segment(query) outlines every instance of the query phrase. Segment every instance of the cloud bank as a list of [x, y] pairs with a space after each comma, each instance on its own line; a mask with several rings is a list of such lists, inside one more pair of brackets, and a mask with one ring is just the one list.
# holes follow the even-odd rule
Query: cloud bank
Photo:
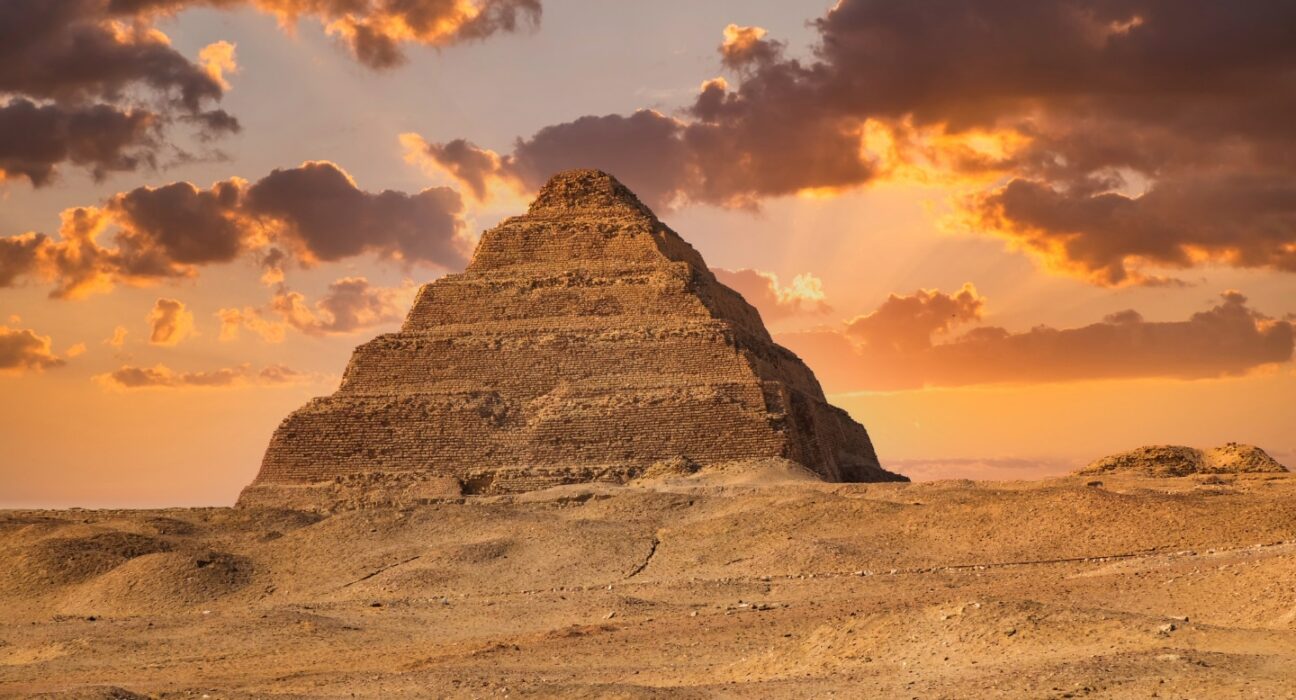
[[481, 40], [500, 32], [514, 32], [521, 28], [538, 26], [542, 12], [541, 0], [111, 0], [109, 5], [138, 18], [150, 18], [195, 7], [233, 8], [250, 7], [276, 16], [286, 28], [305, 18], [319, 21], [327, 33], [340, 39], [358, 61], [372, 68], [390, 68], [406, 61], [404, 45], [446, 46], [467, 41]]
[[188, 123], [205, 139], [240, 130], [236, 117], [216, 107], [230, 86], [228, 76], [239, 71], [234, 44], [217, 40], [189, 58], [175, 49], [157, 23], [189, 8], [231, 9], [249, 7], [275, 16], [286, 30], [305, 17], [321, 22], [326, 32], [342, 40], [358, 61], [377, 70], [405, 62], [405, 44], [440, 46], [476, 40], [538, 24], [542, 10], [539, 0], [6, 0], [0, 4], [0, 168], [0, 181], [22, 179], [39, 188], [51, 183], [64, 165], [82, 168], [99, 180], [114, 172], [156, 168], [164, 155], [186, 158], [191, 155], [167, 142], [167, 133], [175, 123]]
[[412, 303], [418, 287], [411, 282], [392, 288], [373, 286], [365, 277], [347, 277], [332, 282], [324, 296], [313, 304], [303, 294], [279, 286], [266, 308], [249, 307], [220, 309], [217, 314], [221, 322], [220, 340], [225, 341], [237, 340], [243, 328], [255, 333], [268, 343], [283, 342], [289, 329], [313, 336], [342, 335], [363, 332], [384, 324], [398, 322], [404, 318]]
[[1209, 264], [1296, 271], [1296, 103], [1296, 5], [1281, 2], [1225, 3], [1214, 0], [1089, 0], [973, 2], [969, 0], [843, 0], [814, 24], [819, 36], [810, 59], [793, 58], [760, 28], [729, 26], [720, 47], [720, 65], [732, 75], [705, 81], [691, 104], [672, 116], [646, 110], [627, 115], [589, 115], [543, 128], [499, 154], [461, 139], [440, 143], [406, 137], [406, 146], [478, 192], [494, 179], [531, 191], [555, 170], [576, 166], [609, 169], [656, 208], [698, 203], [751, 208], [765, 199], [810, 191], [825, 193], [896, 179], [954, 183], [970, 190], [950, 222], [1006, 241], [1034, 255], [1047, 269], [1102, 285], [1171, 282], [1160, 272]]
[[[312, 161], [295, 168], [277, 169], [253, 184], [235, 177], [204, 189], [187, 182], [139, 188], [115, 195], [99, 206], [64, 210], [58, 239], [34, 232], [0, 238], [0, 288], [34, 277], [54, 283], [51, 297], [71, 299], [111, 290], [118, 284], [138, 285], [196, 276], [202, 267], [247, 257], [269, 268], [270, 279], [282, 279], [282, 266], [291, 261], [303, 266], [367, 255], [407, 265], [425, 265], [454, 269], [466, 264], [462, 200], [453, 189], [438, 187], [411, 194], [388, 190], [373, 192], [362, 190], [343, 169], [327, 161]], [[113, 231], [111, 243], [100, 242], [109, 230]]]
[[8, 0], [0, 5], [0, 95], [6, 99], [0, 103], [0, 181], [22, 179], [37, 187], [49, 184], [64, 164], [80, 167], [100, 180], [112, 172], [156, 167], [165, 148], [164, 133], [175, 122], [191, 123], [203, 136], [215, 136], [239, 130], [237, 119], [216, 107], [229, 87], [224, 76], [237, 70], [234, 47], [223, 41], [204, 48], [196, 60], [179, 53], [171, 44], [169, 38], [127, 2], [116, 0]]
[[314, 381], [315, 377], [281, 365], [270, 365], [258, 371], [246, 363], [236, 367], [187, 372], [174, 370], [161, 364], [150, 367], [126, 365], [112, 372], [94, 376], [93, 380], [107, 391], [126, 391], [150, 389], [223, 389], [256, 386], [286, 386]]
[[1293, 323], [1266, 316], [1250, 307], [1245, 296], [1233, 290], [1222, 294], [1219, 303], [1182, 321], [1148, 321], [1133, 309], [1110, 315], [1097, 323], [1075, 328], [1036, 327], [1020, 333], [993, 326], [978, 327], [949, 338], [954, 327], [979, 320], [985, 302], [969, 284], [955, 294], [925, 289], [908, 296], [893, 295], [873, 313], [848, 321], [842, 328], [781, 334], [776, 339], [802, 357], [818, 376], [827, 391], [892, 390], [1005, 383], [1033, 383], [1122, 378], [1159, 378], [1196, 379], [1243, 375], [1262, 366], [1291, 361], [1293, 354]]

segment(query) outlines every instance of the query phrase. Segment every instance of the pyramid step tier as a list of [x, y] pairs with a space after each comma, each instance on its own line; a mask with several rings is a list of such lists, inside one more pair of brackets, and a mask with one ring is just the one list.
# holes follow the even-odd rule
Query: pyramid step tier
[[[337, 395], [314, 400], [285, 419], [267, 451], [259, 482], [288, 483], [318, 480], [318, 463], [328, 461], [334, 475], [406, 471], [468, 479], [485, 465], [515, 468], [544, 467], [553, 472], [589, 464], [615, 465], [624, 473], [636, 472], [666, 458], [682, 458], [700, 464], [778, 456], [801, 462], [811, 459], [833, 465], [839, 479], [859, 480], [873, 475], [866, 460], [852, 460], [850, 456], [867, 445], [867, 434], [850, 428], [855, 424], [827, 404], [773, 383], [755, 388], [747, 382], [632, 389], [568, 389], [528, 401], [506, 398], [495, 392], [465, 391], [398, 395]], [[814, 435], [815, 441], [793, 440], [793, 433]]]
[[[563, 392], [530, 400], [510, 399], [494, 392], [416, 393], [395, 396], [337, 395], [315, 400], [288, 417], [280, 427], [267, 452], [260, 481], [288, 482], [315, 478], [320, 461], [329, 462], [334, 473], [415, 470], [457, 477], [485, 465], [512, 466], [538, 465], [573, 466], [589, 462], [603, 463], [651, 464], [646, 454], [680, 455], [703, 462], [779, 452], [782, 440], [760, 391], [743, 382], [711, 385], [574, 393]], [[711, 430], [698, 432], [699, 425]]]
[[738, 294], [718, 283], [710, 272], [685, 262], [663, 262], [652, 265], [600, 264], [580, 265], [556, 271], [550, 266], [537, 266], [448, 276], [422, 290], [402, 329], [407, 331], [428, 330], [444, 325], [503, 321], [656, 315], [673, 318], [723, 319], [765, 339], [770, 339], [757, 313]]
[[357, 348], [343, 378], [340, 392], [411, 391], [449, 381], [470, 381], [497, 391], [527, 397], [545, 394], [560, 384], [615, 377], [630, 386], [644, 377], [669, 377], [704, 382], [748, 380], [754, 383], [762, 376], [778, 376], [793, 389], [821, 399], [823, 394], [812, 374], [792, 353], [721, 320], [682, 321], [660, 317], [638, 318], [640, 325], [585, 317], [564, 326], [540, 321], [443, 326], [424, 331], [385, 334]]

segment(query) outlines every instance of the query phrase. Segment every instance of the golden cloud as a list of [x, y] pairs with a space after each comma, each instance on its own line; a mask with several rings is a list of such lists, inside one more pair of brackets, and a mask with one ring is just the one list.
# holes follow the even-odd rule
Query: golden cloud
[[750, 269], [728, 270], [714, 267], [712, 271], [720, 282], [740, 293], [749, 303], [756, 307], [767, 323], [798, 315], [817, 315], [829, 312], [831, 308], [827, 303], [821, 279], [810, 273], [798, 274], [785, 286], [774, 273]]
[[[295, 168], [277, 169], [254, 183], [237, 178], [220, 181], [205, 190], [187, 182], [135, 189], [112, 196], [101, 207], [82, 207], [64, 210], [58, 240], [36, 232], [0, 238], [0, 287], [11, 286], [29, 276], [54, 282], [53, 298], [75, 299], [106, 292], [120, 284], [141, 285], [196, 276], [200, 268], [246, 257], [255, 259], [266, 271], [264, 278], [272, 283], [281, 281], [284, 265], [291, 260], [305, 266], [369, 254], [406, 265], [421, 264], [453, 269], [465, 265], [469, 242], [465, 239], [462, 200], [454, 190], [439, 186], [411, 194], [393, 191], [369, 192], [361, 189], [341, 167], [325, 161], [312, 161]], [[112, 244], [100, 242], [112, 230]]]
[[18, 329], [0, 325], [0, 374], [20, 374], [31, 371], [39, 371], [49, 368], [58, 367], [66, 364], [65, 360], [56, 356], [52, 350], [52, 342], [50, 336], [43, 336], [30, 329]]
[[106, 390], [116, 392], [151, 389], [226, 389], [230, 388], [287, 386], [315, 381], [318, 377], [297, 371], [282, 365], [270, 365], [258, 371], [245, 363], [236, 367], [197, 371], [177, 371], [161, 364], [150, 367], [126, 365], [112, 372], [93, 376], [93, 381]]
[[1222, 293], [1220, 303], [1181, 321], [1150, 321], [1134, 310], [1113, 314], [1094, 324], [1073, 328], [1036, 327], [1022, 333], [998, 327], [984, 326], [941, 340], [957, 327], [980, 319], [986, 302], [969, 284], [954, 294], [925, 289], [910, 295], [893, 295], [873, 313], [851, 320], [841, 328], [781, 334], [776, 339], [805, 359], [822, 381], [827, 391], [890, 390], [1006, 383], [1034, 383], [1123, 378], [1168, 378], [1187, 379], [1239, 376], [1266, 366], [1290, 361], [1293, 353], [1293, 323], [1266, 316], [1248, 306], [1246, 296], [1234, 291]]
[[184, 303], [174, 299], [158, 298], [147, 317], [150, 328], [149, 342], [154, 345], [172, 347], [194, 334], [194, 316], [186, 307]]
[[419, 286], [408, 280], [398, 287], [374, 287], [365, 277], [348, 277], [334, 281], [321, 299], [312, 304], [305, 295], [279, 286], [266, 309], [251, 307], [221, 309], [218, 313], [221, 323], [220, 340], [225, 341], [237, 340], [241, 329], [245, 328], [257, 334], [268, 343], [283, 342], [289, 329], [309, 335], [342, 335], [362, 332], [381, 325], [401, 321], [409, 310]]
[[[675, 118], [644, 109], [631, 115], [591, 115], [542, 128], [501, 154], [457, 140], [424, 149], [490, 154], [471, 167], [536, 188], [550, 172], [572, 167], [597, 167], [614, 173], [654, 208], [692, 202], [751, 209], [772, 196], [826, 197], [871, 184], [908, 181], [954, 188], [962, 197], [955, 222], [978, 234], [996, 235], [1044, 262], [1046, 269], [1103, 285], [1173, 283], [1164, 270], [1211, 264], [1296, 272], [1296, 168], [1292, 105], [1296, 103], [1296, 46], [1281, 28], [1296, 25], [1296, 4], [1239, 4], [1224, 16], [1206, 7], [1158, 0], [969, 3], [964, 0], [915, 0], [903, 3], [842, 0], [814, 24], [820, 38], [809, 59], [792, 58], [759, 27], [728, 26], [719, 47], [721, 63], [737, 80], [707, 80], [689, 107]], [[1211, 36], [1209, 53], [1200, 51], [1202, 36]]]

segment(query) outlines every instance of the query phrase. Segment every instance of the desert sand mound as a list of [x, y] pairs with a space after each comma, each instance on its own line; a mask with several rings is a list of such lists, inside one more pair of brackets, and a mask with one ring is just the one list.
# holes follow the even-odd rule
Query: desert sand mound
[[58, 607], [62, 614], [127, 616], [188, 609], [215, 601], [243, 589], [251, 578], [252, 566], [248, 558], [215, 551], [184, 553], [171, 551], [149, 554], [137, 557], [72, 589]]
[[1221, 472], [1268, 473], [1289, 471], [1286, 467], [1275, 460], [1263, 450], [1254, 446], [1231, 442], [1224, 445], [1204, 451], [1204, 461], [1210, 472]]
[[1196, 474], [1245, 473], [1264, 473], [1287, 472], [1287, 468], [1279, 463], [1258, 447], [1231, 442], [1221, 446], [1205, 450], [1184, 446], [1166, 445], [1148, 446], [1098, 459], [1079, 471], [1077, 475], [1093, 475], [1113, 473], [1133, 473], [1157, 477], [1177, 477]]
[[108, 531], [83, 536], [55, 537], [40, 540], [20, 548], [13, 558], [14, 566], [0, 576], [9, 585], [9, 594], [42, 594], [52, 587], [79, 583], [111, 570], [137, 557], [170, 550], [172, 545], [163, 540], [130, 532]]

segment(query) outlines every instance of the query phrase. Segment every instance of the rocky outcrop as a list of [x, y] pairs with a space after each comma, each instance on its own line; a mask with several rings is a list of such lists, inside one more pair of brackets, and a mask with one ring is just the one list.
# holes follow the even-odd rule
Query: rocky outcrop
[[1286, 467], [1276, 461], [1261, 449], [1254, 446], [1231, 442], [1219, 447], [1203, 450], [1182, 446], [1163, 445], [1142, 447], [1134, 450], [1105, 457], [1093, 462], [1076, 473], [1080, 475], [1096, 475], [1114, 473], [1131, 473], [1159, 477], [1176, 477], [1197, 474], [1242, 473], [1268, 473], [1288, 471]]
[[464, 494], [510, 493], [584, 481], [626, 482], [665, 460], [684, 460], [697, 465], [776, 457], [798, 462], [829, 481], [888, 481], [905, 479], [881, 468], [866, 430], [845, 412], [828, 404], [814, 375], [797, 356], [773, 342], [757, 311], [738, 294], [716, 281], [699, 254], [609, 174], [584, 169], [558, 174], [543, 188], [526, 215], [511, 218], [483, 235], [468, 269], [423, 287], [400, 332], [380, 336], [356, 349], [336, 394], [314, 400], [285, 419], [273, 436], [257, 478], [240, 499], [241, 504], [269, 505], [305, 488], [351, 492], [358, 483], [375, 485], [389, 474], [406, 494], [411, 484], [435, 477], [431, 491], [445, 493], [445, 479], [454, 479]]

